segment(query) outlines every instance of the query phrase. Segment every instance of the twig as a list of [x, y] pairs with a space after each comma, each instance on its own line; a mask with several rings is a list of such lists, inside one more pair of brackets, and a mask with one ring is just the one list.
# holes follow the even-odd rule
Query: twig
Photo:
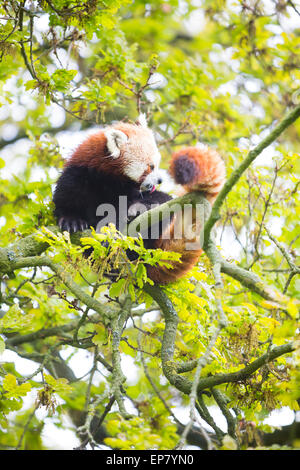
[[111, 323], [112, 329], [112, 387], [112, 392], [118, 404], [119, 410], [122, 416], [126, 419], [130, 417], [130, 414], [126, 411], [123, 398], [121, 389], [123, 383], [126, 379], [122, 371], [121, 364], [120, 350], [119, 349], [121, 338], [122, 333], [125, 323], [130, 315], [131, 307], [131, 301], [128, 296], [125, 300], [123, 307], [117, 315], [113, 318]]
[[40, 405], [36, 403], [26, 422], [24, 426], [23, 431], [16, 447], [15, 450], [19, 450], [22, 445], [23, 440], [30, 424], [34, 416], [36, 411], [39, 406]]
[[300, 273], [300, 268], [296, 265], [294, 263], [291, 256], [290, 255], [285, 247], [277, 240], [273, 236], [265, 225], [264, 224], [264, 228], [268, 235], [268, 236], [274, 243], [280, 251], [286, 260], [291, 270]]
[[111, 397], [102, 414], [98, 422], [96, 429], [91, 429], [93, 420], [96, 414], [96, 409], [99, 404], [103, 401], [105, 397], [101, 394], [90, 406], [86, 416], [85, 424], [77, 428], [77, 433], [80, 435], [86, 435], [86, 438], [82, 442], [80, 446], [73, 450], [80, 450], [85, 448], [88, 443], [93, 447], [99, 445], [95, 442], [94, 437], [96, 435], [97, 431], [103, 422], [106, 416], [109, 412], [115, 400], [114, 396]]
[[192, 132], [191, 130], [186, 130], [190, 124], [188, 119], [186, 119], [180, 126], [179, 128], [172, 137], [170, 137], [158, 142], [159, 147], [160, 146], [164, 146], [174, 141], [178, 136], [182, 134], [186, 134]]
[[292, 124], [300, 117], [300, 105], [298, 105], [284, 118], [282, 120], [256, 147], [249, 152], [247, 156], [238, 167], [237, 169], [232, 172], [216, 199], [213, 206], [211, 214], [205, 225], [204, 232], [204, 249], [209, 241], [209, 238], [212, 228], [220, 217], [220, 209], [226, 197], [241, 177], [245, 171], [264, 149], [268, 147], [272, 143]]
[[[30, 63], [26, 53], [24, 45], [24, 41], [21, 39], [20, 41], [21, 51], [25, 64], [33, 79], [38, 80], [36, 81], [40, 82], [36, 74], [33, 64], [32, 56], [33, 26], [33, 17], [34, 16], [30, 15], [30, 53], [31, 63]], [[21, 6], [19, 12], [19, 29], [22, 33], [23, 29], [23, 16], [25, 1], [24, 1]]]
[[300, 274], [300, 268], [293, 262], [292, 258], [285, 247], [273, 237], [269, 230], [268, 230], [266, 226], [263, 227], [266, 231], [269, 237], [274, 243], [280, 251], [287, 262], [289, 266], [290, 270], [289, 276], [286, 283], [283, 292], [284, 295], [286, 293], [290, 283], [295, 275]]
[[214, 398], [221, 411], [225, 418], [227, 422], [228, 432], [229, 435], [236, 440], [237, 440], [236, 431], [236, 425], [237, 421], [235, 417], [231, 414], [227, 407], [227, 401], [228, 401], [224, 395], [216, 388], [212, 388], [211, 391]]
[[152, 76], [155, 72], [157, 68], [158, 64], [154, 63], [152, 63], [149, 69], [148, 76], [146, 80], [145, 84], [139, 87], [138, 83], [136, 83], [131, 86], [127, 84], [122, 80], [118, 77], [117, 80], [123, 87], [129, 91], [134, 95], [136, 100], [137, 111], [140, 115], [141, 111], [142, 101], [142, 97], [146, 88], [150, 87], [152, 85], [150, 82]]
[[165, 408], [168, 412], [170, 416], [172, 416], [174, 420], [178, 425], [182, 427], [183, 426], [182, 424], [174, 414], [156, 386], [153, 380], [152, 379], [150, 374], [145, 360], [143, 350], [142, 352], [140, 340], [141, 331], [140, 331], [137, 338], [139, 348], [141, 355], [141, 360], [144, 370], [145, 375], [147, 379], [152, 387], [154, 391], [154, 392], [163, 404]]
[[254, 245], [255, 254], [254, 259], [251, 264], [249, 268], [250, 269], [255, 263], [259, 258], [258, 247], [260, 237], [263, 225], [271, 200], [275, 185], [278, 175], [278, 169], [276, 165], [275, 169], [275, 173], [271, 187], [271, 188], [266, 201], [265, 200], [264, 210], [259, 224], [258, 225], [258, 231]]

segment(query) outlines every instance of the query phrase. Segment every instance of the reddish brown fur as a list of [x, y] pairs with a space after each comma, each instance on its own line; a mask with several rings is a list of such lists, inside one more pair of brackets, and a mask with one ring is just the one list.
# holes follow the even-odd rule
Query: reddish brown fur
[[[224, 163], [216, 151], [208, 148], [186, 147], [174, 153], [171, 158], [170, 169], [170, 173], [176, 181], [175, 167], [178, 160], [183, 156], [193, 163], [195, 170], [190, 181], [182, 186], [185, 192], [196, 191], [203, 191], [210, 203], [213, 203], [224, 183], [225, 179], [225, 168]], [[110, 157], [106, 144], [107, 140], [103, 131], [99, 131], [88, 137], [75, 151], [66, 166], [76, 166], [89, 167], [109, 174], [113, 174], [122, 178], [124, 177], [124, 166], [127, 164], [123, 157], [114, 159]], [[155, 282], [159, 284], [165, 284], [172, 282], [186, 274], [197, 262], [202, 252], [202, 249], [192, 250], [187, 250], [186, 245], [187, 241], [190, 243], [196, 240], [187, 240], [184, 233], [183, 238], [178, 240], [174, 238], [174, 222], [169, 229], [170, 233], [169, 239], [162, 237], [155, 242], [155, 247], [160, 248], [166, 251], [173, 251], [182, 254], [180, 262], [167, 262], [173, 265], [173, 269], [169, 269], [164, 267], [148, 267], [148, 275]], [[124, 123], [119, 123], [113, 127], [123, 132], [128, 136], [135, 136], [138, 142], [139, 140], [143, 146], [143, 138], [140, 138], [141, 130], [140, 126]], [[143, 152], [143, 148], [141, 147], [138, 158], [144, 157], [147, 161], [147, 157]], [[142, 177], [151, 172], [150, 165]]]
[[109, 157], [109, 153], [106, 144], [107, 140], [103, 131], [100, 131], [90, 136], [78, 146], [70, 159], [66, 162], [66, 166], [78, 166], [94, 168], [98, 171], [102, 171], [111, 174], [122, 176], [122, 163], [121, 159], [113, 159]]
[[[203, 192], [210, 203], [212, 204], [220, 191], [225, 181], [225, 166], [223, 161], [216, 151], [207, 147], [202, 148], [188, 147], [175, 152], [172, 156], [169, 170], [176, 182], [176, 162], [183, 156], [189, 162], [193, 162], [193, 166], [194, 172], [189, 182], [183, 185], [185, 192], [195, 191], [199, 191]], [[159, 284], [166, 284], [182, 277], [194, 267], [202, 253], [202, 249], [190, 250], [186, 250], [186, 243], [195, 242], [199, 235], [202, 227], [197, 227], [198, 236], [191, 240], [186, 238], [183, 232], [183, 238], [179, 240], [174, 238], [174, 223], [170, 230], [170, 236], [168, 240], [162, 237], [156, 242], [155, 247], [168, 251], [178, 252], [182, 254], [180, 262], [171, 262], [174, 268], [170, 269], [163, 267], [148, 267], [148, 276], [155, 282]]]
[[[100, 130], [83, 141], [74, 152], [70, 159], [66, 162], [66, 166], [79, 166], [93, 168], [97, 170], [108, 174], [112, 174], [120, 177], [124, 177], [124, 168], [128, 163], [128, 156], [125, 156], [126, 150], [120, 152], [120, 157], [116, 158], [110, 158], [110, 154], [107, 147], [107, 140], [104, 131]], [[115, 125], [112, 128], [123, 132], [129, 138], [134, 151], [129, 156], [129, 158], [136, 159], [140, 159], [140, 161], [149, 162], [148, 168], [141, 177], [141, 181], [151, 172], [150, 163], [152, 163], [152, 154], [153, 146], [151, 141], [149, 144], [149, 137], [151, 140], [152, 134], [148, 128], [144, 129], [139, 125], [120, 122]], [[148, 156], [147, 149], [150, 153]]]
[[186, 192], [195, 191], [201, 191], [205, 193], [207, 199], [212, 203], [213, 203], [224, 183], [225, 179], [225, 166], [223, 161], [217, 152], [213, 149], [206, 147], [187, 147], [173, 153], [171, 158], [170, 169], [170, 173], [176, 181], [175, 174], [175, 165], [179, 158], [186, 155], [190, 161], [194, 162], [197, 169], [192, 180], [187, 184], [183, 185]]
[[[159, 239], [155, 245], [155, 247], [167, 251], [173, 251], [171, 252], [181, 253], [180, 262], [165, 260], [173, 266], [171, 268], [161, 266], [159, 267], [148, 267], [148, 275], [156, 284], [167, 284], [175, 281], [189, 272], [197, 262], [202, 252], [202, 249], [194, 250], [186, 250], [186, 240], [184, 237], [181, 239], [174, 239], [174, 221], [169, 229], [170, 231], [170, 239], [164, 239], [163, 236]], [[195, 240], [189, 240], [189, 242], [194, 242]]]

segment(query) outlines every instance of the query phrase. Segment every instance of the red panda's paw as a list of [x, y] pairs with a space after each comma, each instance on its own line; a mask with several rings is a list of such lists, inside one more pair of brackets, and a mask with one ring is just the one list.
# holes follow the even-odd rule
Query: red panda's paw
[[64, 216], [66, 217], [61, 217], [58, 222], [59, 228], [60, 226], [61, 231], [66, 231], [70, 233], [72, 233], [86, 230], [88, 227], [88, 223], [84, 220], [79, 218], [75, 218], [70, 216]]

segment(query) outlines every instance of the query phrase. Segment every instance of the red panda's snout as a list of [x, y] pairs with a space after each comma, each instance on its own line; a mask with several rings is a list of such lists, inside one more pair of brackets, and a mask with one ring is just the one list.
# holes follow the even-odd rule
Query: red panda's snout
[[141, 191], [146, 191], [151, 193], [155, 191], [156, 187], [162, 183], [162, 177], [158, 170], [154, 168], [154, 170], [147, 174], [146, 176], [141, 183], [140, 187]]

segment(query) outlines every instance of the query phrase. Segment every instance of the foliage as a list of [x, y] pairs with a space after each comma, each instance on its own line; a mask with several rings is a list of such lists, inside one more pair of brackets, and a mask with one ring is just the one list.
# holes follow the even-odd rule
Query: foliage
[[[59, 428], [66, 428], [65, 415], [69, 414], [81, 448], [105, 445], [116, 449], [179, 449], [187, 442], [202, 448], [233, 449], [266, 448], [265, 436], [272, 431], [265, 421], [275, 409], [299, 410], [299, 254], [299, 144], [300, 120], [294, 120], [240, 175], [222, 203], [215, 242], [225, 261], [221, 266], [223, 286], [219, 286], [220, 264], [210, 246], [202, 256], [197, 267], [182, 280], [158, 289], [148, 280], [145, 264], [166, 265], [179, 255], [144, 249], [142, 240], [124, 236], [110, 226], [101, 233], [85, 232], [76, 240], [58, 231], [53, 217], [52, 188], [65, 160], [64, 139], [119, 118], [133, 120], [143, 110], [156, 134], [163, 158], [163, 167], [167, 169], [170, 152], [182, 145], [193, 145], [200, 141], [218, 148], [226, 163], [228, 178], [245, 159], [249, 150], [270, 133], [286, 113], [299, 104], [300, 5], [298, 1], [183, 1], [56, 0], [4, 0], [0, 7], [0, 231], [0, 305], [0, 355], [0, 449], [48, 449], [43, 433], [46, 417]], [[192, 428], [187, 429], [176, 416], [179, 408], [186, 407]], [[217, 406], [226, 419], [226, 429], [213, 419], [213, 409]], [[88, 373], [77, 372], [76, 366], [84, 350]], [[135, 250], [139, 256], [134, 264], [127, 259], [126, 249]], [[21, 359], [31, 360], [31, 373], [24, 372]], [[197, 426], [205, 427], [204, 438], [191, 432]], [[300, 441], [288, 438], [285, 445], [296, 448]], [[93, 256], [88, 259], [83, 253], [93, 246]]]

